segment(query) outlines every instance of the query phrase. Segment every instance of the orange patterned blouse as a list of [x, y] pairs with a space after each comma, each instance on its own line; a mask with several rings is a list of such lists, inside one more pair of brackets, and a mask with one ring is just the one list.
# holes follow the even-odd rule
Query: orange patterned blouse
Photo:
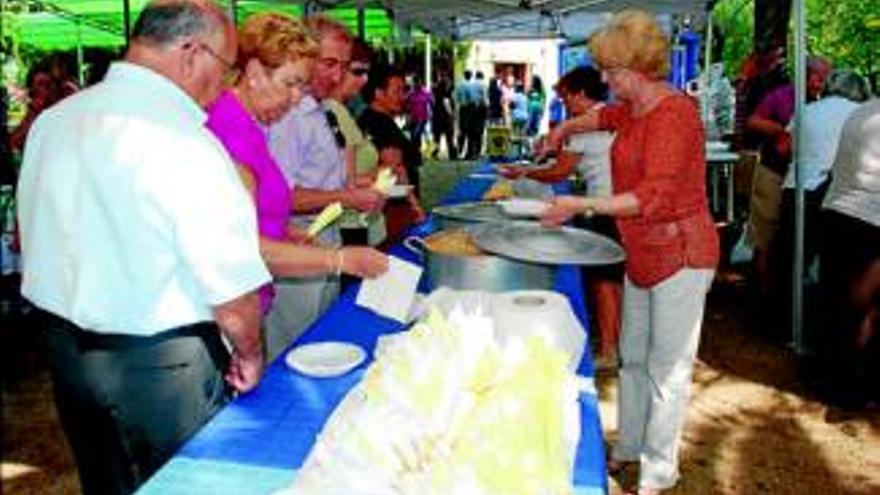
[[689, 97], [679, 94], [663, 98], [650, 112], [638, 117], [632, 117], [629, 106], [618, 104], [606, 106], [600, 113], [601, 128], [617, 132], [612, 148], [612, 175], [614, 194], [633, 193], [639, 201], [641, 213], [635, 216], [616, 218], [627, 255], [626, 274], [639, 287], [652, 287], [684, 268], [715, 268], [719, 258], [719, 240], [708, 206], [706, 191], [706, 172], [704, 132], [696, 105]]

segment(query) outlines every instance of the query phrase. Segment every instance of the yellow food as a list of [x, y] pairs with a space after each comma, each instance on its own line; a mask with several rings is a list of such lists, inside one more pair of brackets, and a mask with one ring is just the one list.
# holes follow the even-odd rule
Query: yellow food
[[512, 183], [507, 180], [498, 180], [483, 195], [483, 199], [489, 201], [504, 199], [508, 199], [514, 196], [514, 191]]
[[458, 256], [478, 256], [483, 254], [483, 251], [477, 246], [472, 237], [467, 231], [460, 229], [440, 231], [428, 237], [425, 242], [430, 251], [445, 255]]
[[335, 221], [343, 212], [343, 208], [340, 202], [335, 202], [326, 206], [312, 222], [307, 229], [307, 235], [310, 237], [314, 237], [322, 230]]

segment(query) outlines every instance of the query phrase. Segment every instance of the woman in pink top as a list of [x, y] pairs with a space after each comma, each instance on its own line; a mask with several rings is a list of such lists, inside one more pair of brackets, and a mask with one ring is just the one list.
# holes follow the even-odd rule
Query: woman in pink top
[[[304, 244], [305, 234], [287, 227], [292, 201], [290, 190], [279, 167], [270, 154], [266, 133], [261, 126], [276, 121], [300, 101], [308, 85], [312, 64], [317, 53], [317, 44], [308, 34], [299, 20], [277, 13], [264, 13], [251, 16], [240, 29], [238, 61], [234, 64], [221, 60], [230, 74], [236, 76], [235, 83], [221, 95], [210, 110], [207, 125], [224, 145], [237, 165], [243, 181], [254, 196], [260, 231], [260, 248], [266, 264], [274, 276], [307, 276], [333, 272], [371, 278], [387, 270], [387, 257], [372, 248], [349, 247], [336, 249]], [[267, 335], [268, 354], [272, 357], [289, 344]], [[264, 315], [271, 306], [273, 294], [272, 286], [265, 286], [260, 293]]]

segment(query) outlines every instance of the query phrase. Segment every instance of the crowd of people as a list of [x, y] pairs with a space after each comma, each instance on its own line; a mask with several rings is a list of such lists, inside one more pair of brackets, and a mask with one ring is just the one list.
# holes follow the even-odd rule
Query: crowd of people
[[[490, 77], [468, 70], [456, 84], [444, 73], [431, 85], [377, 59], [369, 46], [336, 21], [320, 15], [299, 19], [277, 13], [254, 14], [237, 28], [218, 5], [204, 0], [153, 0], [139, 14], [124, 60], [113, 63], [103, 80], [82, 90], [41, 64], [28, 77], [31, 107], [8, 141], [24, 154], [17, 188], [23, 264], [22, 293], [33, 304], [48, 341], [59, 416], [72, 447], [84, 493], [131, 493], [232, 396], [257, 386], [264, 363], [275, 358], [337, 299], [344, 279], [376, 277], [388, 270], [385, 248], [426, 217], [418, 198], [423, 138], [444, 141], [450, 158], [480, 158], [486, 125], [508, 125], [522, 136], [538, 136], [548, 103], [543, 81], [534, 75], [527, 86], [509, 75]], [[539, 153], [557, 156], [553, 166], [537, 170], [501, 169], [505, 176], [557, 183], [575, 174], [584, 182], [584, 194], [557, 196], [540, 220], [550, 226], [569, 221], [619, 241], [627, 254], [625, 264], [585, 271], [599, 335], [599, 365], [620, 367], [619, 438], [610, 455], [609, 471], [639, 464], [638, 494], [651, 495], [673, 487], [678, 479], [678, 452], [706, 297], [722, 252], [706, 194], [705, 134], [697, 102], [667, 82], [670, 40], [652, 15], [635, 9], [617, 14], [587, 42], [596, 67], [579, 67], [564, 75], [553, 88], [566, 113], [541, 142]], [[880, 109], [863, 78], [814, 57], [807, 62], [810, 100], [802, 120], [801, 179], [807, 191], [806, 268], [819, 258], [818, 279], [824, 305], [816, 346], [827, 398], [849, 406], [872, 400], [880, 345], [880, 178], [877, 170]], [[752, 186], [748, 237], [755, 250], [756, 279], [764, 297], [772, 303], [791, 293], [783, 285], [793, 243], [791, 141], [794, 88], [780, 71], [778, 53], [739, 86], [737, 146], [761, 151]], [[324, 208], [338, 201], [345, 209], [342, 220], [314, 235], [305, 230]], [[373, 185], [384, 169], [412, 188], [406, 197], [394, 200]]]

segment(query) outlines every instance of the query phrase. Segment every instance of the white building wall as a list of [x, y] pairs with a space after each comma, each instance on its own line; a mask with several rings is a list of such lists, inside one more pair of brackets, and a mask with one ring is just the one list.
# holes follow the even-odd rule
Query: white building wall
[[[494, 75], [494, 67], [496, 63], [505, 63], [526, 64], [529, 74], [536, 74], [540, 76], [548, 96], [548, 104], [552, 94], [552, 87], [559, 78], [559, 47], [562, 41], [553, 37], [552, 39], [525, 40], [475, 40], [465, 65], [466, 69], [483, 72], [488, 80]], [[547, 111], [546, 106], [541, 126], [542, 132], [547, 131]], [[531, 81], [523, 81], [527, 86]]]

